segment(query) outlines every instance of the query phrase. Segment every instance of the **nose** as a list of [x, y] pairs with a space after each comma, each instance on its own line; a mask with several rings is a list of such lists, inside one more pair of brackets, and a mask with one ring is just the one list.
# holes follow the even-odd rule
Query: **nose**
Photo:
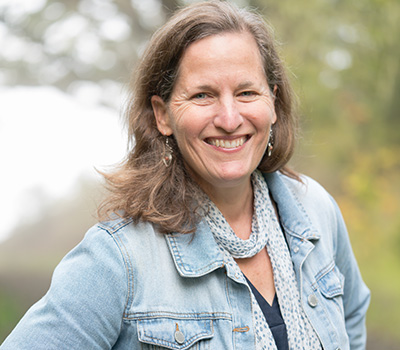
[[218, 128], [222, 129], [228, 133], [232, 133], [238, 129], [242, 125], [243, 119], [238, 109], [237, 105], [235, 101], [232, 97], [226, 97], [219, 100], [218, 108], [214, 121], [214, 125]]

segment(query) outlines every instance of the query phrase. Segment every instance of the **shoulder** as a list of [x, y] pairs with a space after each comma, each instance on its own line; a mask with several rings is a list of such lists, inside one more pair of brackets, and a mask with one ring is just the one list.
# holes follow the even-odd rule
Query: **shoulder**
[[327, 204], [331, 203], [331, 196], [323, 186], [315, 180], [307, 176], [302, 174], [300, 175], [301, 181], [294, 179], [280, 173], [279, 176], [287, 187], [298, 200], [302, 202], [323, 203]]
[[82, 241], [65, 256], [54, 272], [52, 290], [60, 290], [59, 294], [63, 294], [64, 285], [68, 285], [73, 292], [83, 290], [90, 296], [90, 290], [94, 285], [96, 290], [104, 295], [113, 296], [123, 302], [124, 307], [128, 307], [133, 294], [134, 264], [138, 257], [148, 252], [153, 243], [142, 244], [140, 240], [145, 241], [144, 237], [152, 237], [152, 225], [144, 223], [135, 224], [132, 219], [118, 219], [97, 223], [88, 230]]
[[104, 231], [111, 235], [120, 233], [127, 229], [127, 226], [132, 225], [133, 221], [132, 219], [128, 219], [117, 217], [118, 218], [114, 218], [107, 221], [102, 221], [93, 226], [89, 232], [92, 230], [95, 231]]
[[80, 243], [67, 254], [57, 268], [57, 272], [65, 271], [69, 274], [71, 269], [80, 268], [76, 270], [83, 270], [89, 275], [100, 271], [104, 274], [106, 274], [130, 279], [129, 272], [133, 257], [143, 244], [139, 243], [141, 239], [154, 236], [154, 231], [151, 224], [142, 223], [136, 224], [130, 219], [117, 218], [113, 220], [100, 222], [96, 224], [89, 229]]
[[268, 185], [274, 197], [281, 197], [280, 200], [293, 204], [299, 207], [304, 211], [309, 212], [318, 212], [326, 210], [331, 211], [335, 211], [335, 203], [332, 197], [323, 186], [313, 179], [305, 175], [300, 175], [301, 181], [291, 178], [281, 173], [278, 172], [266, 175]]
[[161, 240], [165, 241], [165, 235], [160, 233], [158, 229], [151, 223], [141, 221], [137, 222], [132, 219], [117, 218], [109, 221], [102, 221], [95, 225], [91, 230], [98, 233], [101, 232], [105, 233], [114, 240], [117, 245], [124, 251], [124, 254], [130, 254], [134, 251], [138, 250], [138, 247], [150, 246], [156, 244]]
[[117, 270], [124, 271], [124, 269], [120, 270], [120, 267], [126, 264], [127, 257], [122, 245], [120, 236], [124, 234], [126, 227], [130, 225], [131, 221], [127, 220], [118, 219], [106, 222], [100, 222], [92, 226], [86, 233], [82, 241], [65, 256], [58, 268], [68, 268], [77, 264], [83, 267], [89, 274], [91, 270], [96, 271], [100, 269], [110, 271], [114, 274]]
[[335, 202], [329, 193], [316, 181], [305, 175], [301, 175], [301, 181], [294, 179], [280, 173], [276, 172], [277, 173], [265, 174], [269, 189], [277, 205], [283, 221], [286, 226], [291, 228], [296, 231], [309, 229], [309, 236], [313, 231], [315, 234], [328, 231], [335, 232], [340, 213]]
[[283, 175], [280, 175], [295, 199], [298, 205], [304, 208], [304, 210], [314, 212], [319, 215], [322, 213], [336, 215], [337, 206], [335, 201], [331, 195], [320, 183], [308, 176], [304, 175], [300, 175], [301, 182]]
[[166, 258], [170, 255], [165, 234], [160, 233], [156, 226], [151, 223], [141, 221], [137, 222], [132, 219], [126, 219], [118, 218], [113, 220], [100, 222], [89, 230], [88, 235], [99, 236], [103, 237], [99, 239], [100, 243], [96, 242], [95, 245], [99, 245], [107, 239], [108, 245], [112, 245], [112, 254], [118, 255], [124, 266], [124, 270], [128, 273], [127, 278], [132, 281], [141, 271], [143, 266], [147, 266], [150, 260], [154, 261], [153, 253], [157, 250], [157, 256]]
[[305, 175], [301, 175], [302, 183], [296, 180], [283, 176], [285, 182], [292, 192], [299, 206], [301, 206], [310, 218], [313, 223], [318, 226], [322, 225], [326, 229], [330, 228], [333, 232], [337, 232], [337, 221], [341, 219], [341, 215], [335, 200], [325, 188], [317, 181]]

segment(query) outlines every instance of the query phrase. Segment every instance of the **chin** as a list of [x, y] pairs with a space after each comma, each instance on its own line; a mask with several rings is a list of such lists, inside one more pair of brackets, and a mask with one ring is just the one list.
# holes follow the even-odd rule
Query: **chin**
[[[249, 180], [252, 172], [248, 171], [246, 172], [242, 171], [237, 171], [223, 172], [225, 173], [219, 175], [218, 178], [220, 183], [225, 185], [228, 187], [236, 185], [238, 185], [244, 181], [245, 181]], [[225, 187], [224, 185], [222, 186]]]

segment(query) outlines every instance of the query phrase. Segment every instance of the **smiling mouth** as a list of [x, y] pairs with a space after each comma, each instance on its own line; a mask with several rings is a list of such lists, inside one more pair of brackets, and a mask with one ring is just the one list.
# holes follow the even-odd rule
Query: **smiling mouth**
[[239, 138], [231, 140], [213, 138], [209, 138], [205, 139], [205, 142], [216, 147], [220, 148], [231, 149], [236, 148], [241, 146], [248, 140], [248, 136], [244, 136]]

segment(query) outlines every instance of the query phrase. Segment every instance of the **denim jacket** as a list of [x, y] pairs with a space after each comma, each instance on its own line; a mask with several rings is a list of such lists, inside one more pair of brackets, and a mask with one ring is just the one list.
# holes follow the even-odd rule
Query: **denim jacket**
[[[29, 310], [0, 348], [6, 350], [119, 349], [123, 350], [146, 349], [236, 349], [255, 350], [255, 336], [252, 315], [251, 292], [242, 274], [234, 274], [224, 262], [223, 257], [207, 225], [201, 220], [194, 234], [160, 234], [152, 224], [120, 220], [98, 224], [89, 230], [82, 242], [65, 257], [55, 270], [49, 292]], [[366, 349], [365, 315], [369, 302], [369, 292], [362, 280], [351, 248], [347, 232], [337, 205], [321, 186], [309, 178], [304, 178], [305, 185], [278, 173], [264, 175], [277, 206], [281, 224], [286, 236], [300, 290], [302, 305], [325, 350]]]

